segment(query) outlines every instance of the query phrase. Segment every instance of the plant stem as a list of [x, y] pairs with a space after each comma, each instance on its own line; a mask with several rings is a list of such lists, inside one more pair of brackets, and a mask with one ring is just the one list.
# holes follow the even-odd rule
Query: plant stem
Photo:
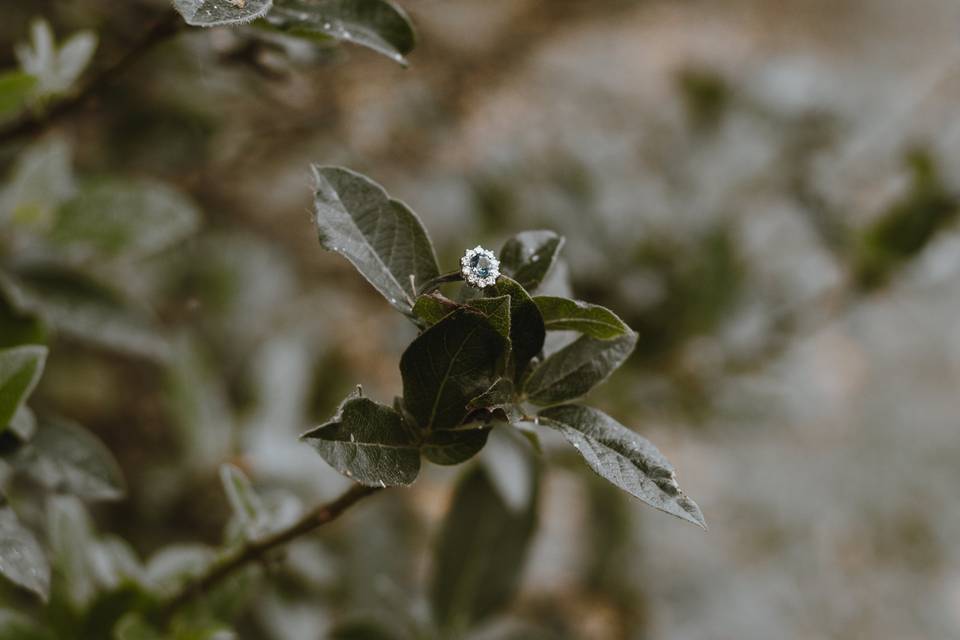
[[74, 92], [53, 104], [50, 108], [42, 111], [26, 111], [19, 117], [0, 126], [0, 144], [6, 144], [20, 137], [39, 133], [74, 110], [82, 106], [126, 71], [157, 45], [176, 34], [184, 22], [174, 10], [170, 9], [155, 20], [138, 41], [114, 63], [104, 68]]
[[438, 288], [441, 284], [463, 280], [463, 276], [459, 270], [457, 270], [437, 276], [423, 284], [417, 292], [416, 292], [418, 296], [428, 293]]
[[166, 623], [176, 611], [195, 598], [209, 591], [235, 572], [250, 563], [259, 560], [271, 551], [334, 520], [354, 504], [364, 498], [382, 490], [380, 487], [368, 487], [356, 484], [339, 497], [331, 502], [319, 506], [306, 513], [301, 519], [286, 528], [259, 539], [251, 541], [213, 564], [202, 574], [189, 581], [160, 607], [158, 617], [161, 622]]

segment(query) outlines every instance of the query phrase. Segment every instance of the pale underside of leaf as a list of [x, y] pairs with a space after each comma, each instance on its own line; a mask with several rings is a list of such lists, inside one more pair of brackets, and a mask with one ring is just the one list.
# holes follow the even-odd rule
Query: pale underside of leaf
[[268, 514], [259, 496], [255, 491], [249, 479], [240, 469], [231, 464], [225, 464], [220, 467], [220, 474], [221, 482], [234, 515], [237, 519], [247, 539], [254, 539], [263, 532], [267, 525], [266, 521]]
[[112, 290], [74, 270], [44, 266], [18, 273], [18, 280], [13, 283], [17, 291], [18, 303], [21, 310], [39, 315], [58, 331], [87, 343], [157, 361], [165, 361], [170, 357], [171, 345], [149, 313], [137, 307]]
[[83, 427], [62, 419], [47, 419], [41, 421], [22, 463], [29, 474], [42, 484], [52, 490], [65, 491], [89, 500], [117, 500], [125, 495], [125, 484], [120, 468], [108, 448], [97, 438]]
[[50, 567], [42, 548], [33, 533], [21, 524], [12, 509], [4, 505], [0, 510], [0, 573], [16, 584], [38, 594], [45, 600], [49, 596], [50, 582]]
[[49, 235], [62, 249], [76, 254], [81, 260], [89, 256], [138, 258], [154, 254], [175, 244], [194, 232], [199, 224], [200, 215], [195, 205], [182, 193], [162, 183], [144, 179], [132, 180], [105, 179], [85, 185], [78, 195], [64, 204], [57, 213], [57, 220]]

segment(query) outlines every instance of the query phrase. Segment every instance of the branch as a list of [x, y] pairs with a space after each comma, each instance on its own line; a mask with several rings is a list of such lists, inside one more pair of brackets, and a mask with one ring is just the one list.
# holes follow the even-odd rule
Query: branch
[[99, 72], [72, 94], [56, 102], [49, 109], [39, 112], [27, 111], [17, 118], [0, 126], [0, 145], [8, 143], [20, 137], [39, 133], [74, 110], [82, 106], [126, 71], [157, 45], [177, 33], [183, 22], [179, 15], [171, 8], [159, 18], [127, 52], [116, 61]]
[[334, 520], [354, 504], [364, 498], [382, 490], [380, 487], [368, 487], [356, 484], [334, 501], [319, 506], [308, 512], [298, 521], [286, 528], [259, 539], [248, 542], [239, 549], [211, 565], [204, 573], [189, 581], [174, 595], [161, 605], [158, 617], [165, 624], [175, 612], [196, 597], [209, 591], [235, 572], [245, 566], [262, 558], [271, 551]]

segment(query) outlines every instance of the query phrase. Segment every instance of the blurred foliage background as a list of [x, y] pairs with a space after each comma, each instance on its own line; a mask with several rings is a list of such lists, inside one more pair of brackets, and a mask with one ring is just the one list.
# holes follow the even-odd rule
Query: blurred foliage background
[[[119, 557], [161, 568], [221, 542], [229, 511], [216, 470], [225, 461], [243, 468], [281, 514], [333, 497], [348, 484], [296, 437], [328, 416], [356, 382], [382, 401], [399, 392], [397, 360], [413, 332], [340, 257], [320, 251], [311, 222], [310, 162], [346, 165], [371, 176], [421, 215], [449, 269], [468, 246], [495, 246], [524, 228], [553, 228], [567, 237], [563, 272], [576, 296], [614, 308], [641, 336], [627, 366], [590, 400], [650, 438], [672, 461], [712, 527], [708, 534], [650, 510], [594, 478], [548, 438], [543, 455], [557, 462], [540, 478], [538, 519], [519, 590], [477, 638], [960, 638], [960, 515], [953, 489], [960, 484], [957, 387], [960, 382], [960, 237], [955, 222], [960, 145], [960, 7], [950, 0], [723, 0], [712, 2], [665, 0], [403, 0], [419, 35], [407, 68], [365, 49], [253, 38], [244, 30], [187, 28], [157, 44], [83, 105], [26, 135], [2, 141], [0, 346], [42, 342], [51, 348], [32, 408], [85, 425], [110, 448], [126, 478], [125, 499], [83, 506], [63, 497], [55, 508], [29, 498], [36, 481], [12, 477], [20, 519], [35, 526], [52, 508], [79, 538], [43, 542], [61, 553], [123, 544], [125, 551], [72, 561], [83, 576], [56, 576], [74, 602], [118, 608]], [[231, 603], [242, 639], [312, 640], [341, 624], [370, 616], [413, 628], [426, 616], [433, 551], [457, 471], [431, 466], [414, 488], [377, 496], [331, 527], [290, 547], [290, 559]], [[97, 42], [74, 41], [48, 85], [54, 90], [88, 54], [91, 74], [123, 55], [167, 8], [164, 2], [7, 2], [0, 28], [0, 67], [17, 69], [13, 45], [30, 41], [32, 19], [46, 18], [60, 42], [85, 29]], [[480, 461], [505, 486], [523, 485], [527, 462], [493, 442]], [[10, 610], [38, 611], [30, 597], [5, 587]], [[12, 120], [20, 106], [4, 84], [0, 115]], [[110, 214], [139, 211], [135, 225]]]

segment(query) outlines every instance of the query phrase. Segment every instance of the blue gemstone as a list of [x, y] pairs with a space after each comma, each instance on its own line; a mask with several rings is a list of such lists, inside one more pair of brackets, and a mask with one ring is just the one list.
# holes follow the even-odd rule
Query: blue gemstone
[[470, 259], [470, 267], [473, 273], [481, 278], [485, 278], [489, 276], [492, 266], [492, 261], [486, 255], [476, 254]]

